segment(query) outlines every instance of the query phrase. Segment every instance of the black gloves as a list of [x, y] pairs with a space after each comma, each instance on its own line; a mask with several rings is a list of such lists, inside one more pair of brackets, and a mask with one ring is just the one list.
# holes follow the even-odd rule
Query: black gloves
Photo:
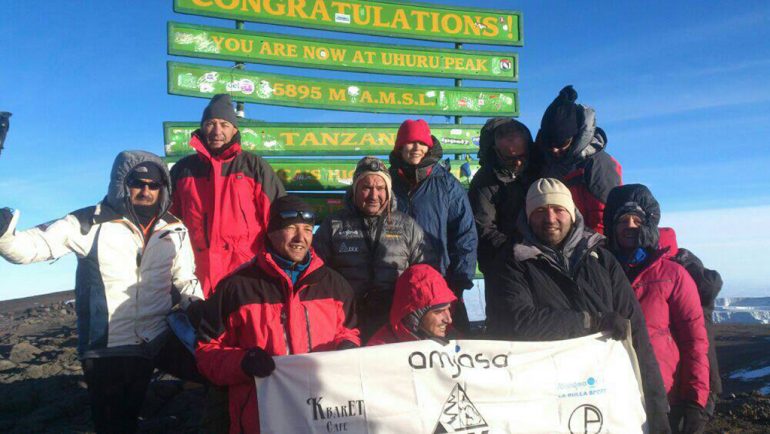
[[6, 207], [7, 208], [0, 208], [0, 236], [4, 235], [8, 228], [13, 217], [13, 213], [11, 209]]
[[705, 425], [704, 411], [696, 404], [688, 404], [684, 411], [682, 434], [692, 434], [701, 433]]
[[706, 419], [704, 411], [702, 407], [696, 403], [692, 402], [688, 402], [683, 404], [675, 406], [672, 410], [670, 417], [671, 426], [674, 433], [689, 434], [697, 434], [702, 433], [705, 427]]
[[606, 312], [593, 317], [594, 325], [593, 330], [600, 332], [605, 332], [609, 333], [610, 337], [615, 340], [623, 340], [627, 333], [629, 326], [628, 320], [616, 312]]
[[275, 363], [271, 355], [261, 348], [255, 347], [256, 348], [249, 349], [242, 360], [241, 365], [243, 372], [250, 376], [254, 376], [262, 378], [271, 374], [275, 368]]

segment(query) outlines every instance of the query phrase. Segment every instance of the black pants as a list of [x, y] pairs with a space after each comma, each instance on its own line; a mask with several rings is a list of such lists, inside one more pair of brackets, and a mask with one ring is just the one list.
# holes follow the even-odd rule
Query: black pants
[[155, 359], [139, 357], [110, 357], [85, 359], [82, 363], [91, 405], [92, 418], [97, 433], [132, 433], [137, 431], [137, 420], [155, 367], [181, 379], [203, 383], [203, 379], [197, 371], [193, 355], [172, 334]]

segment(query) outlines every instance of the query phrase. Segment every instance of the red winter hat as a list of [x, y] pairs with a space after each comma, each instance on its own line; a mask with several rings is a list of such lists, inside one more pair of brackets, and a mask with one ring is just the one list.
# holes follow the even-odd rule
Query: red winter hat
[[398, 131], [395, 144], [396, 149], [397, 149], [408, 143], [415, 142], [419, 142], [431, 148], [433, 145], [433, 140], [431, 136], [431, 132], [427, 122], [422, 119], [413, 120], [409, 119], [401, 124]]

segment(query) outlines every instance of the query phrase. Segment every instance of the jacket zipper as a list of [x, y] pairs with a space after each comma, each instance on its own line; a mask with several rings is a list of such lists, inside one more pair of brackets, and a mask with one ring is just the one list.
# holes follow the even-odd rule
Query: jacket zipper
[[286, 355], [290, 355], [291, 353], [291, 346], [288, 338], [287, 321], [287, 316], [286, 312], [284, 307], [284, 309], [282, 309], [280, 318], [283, 329], [283, 333], [285, 341], [286, 349]]
[[207, 248], [210, 248], [209, 232], [208, 223], [208, 214], [204, 212], [203, 217], [203, 225], [204, 231], [203, 229], [205, 243]]
[[134, 330], [135, 336], [141, 340], [143, 340], [139, 333], [137, 326], [137, 321], [139, 317], [139, 307], [140, 289], [142, 281], [141, 278], [141, 269], [143, 256], [146, 245], [144, 235], [141, 231], [137, 229], [131, 221], [125, 220], [123, 221], [135, 235], [138, 234], [141, 241], [141, 250], [136, 259], [136, 291], [134, 307]]
[[306, 306], [303, 305], [306, 321], [306, 327], [308, 343], [308, 353], [312, 352], [312, 345], [311, 332], [309, 314]]

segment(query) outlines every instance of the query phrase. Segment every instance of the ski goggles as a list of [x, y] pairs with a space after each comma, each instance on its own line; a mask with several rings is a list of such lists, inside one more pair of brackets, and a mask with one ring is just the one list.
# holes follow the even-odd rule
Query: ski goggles
[[315, 212], [309, 211], [285, 210], [287, 211], [281, 211], [278, 213], [281, 219], [284, 220], [297, 219], [302, 221], [307, 222], [312, 224], [315, 220], [316, 216]]
[[373, 172], [387, 172], [387, 169], [385, 165], [381, 160], [377, 159], [372, 159], [367, 161], [363, 161], [359, 163], [357, 167], [356, 172], [362, 172], [366, 171]]

